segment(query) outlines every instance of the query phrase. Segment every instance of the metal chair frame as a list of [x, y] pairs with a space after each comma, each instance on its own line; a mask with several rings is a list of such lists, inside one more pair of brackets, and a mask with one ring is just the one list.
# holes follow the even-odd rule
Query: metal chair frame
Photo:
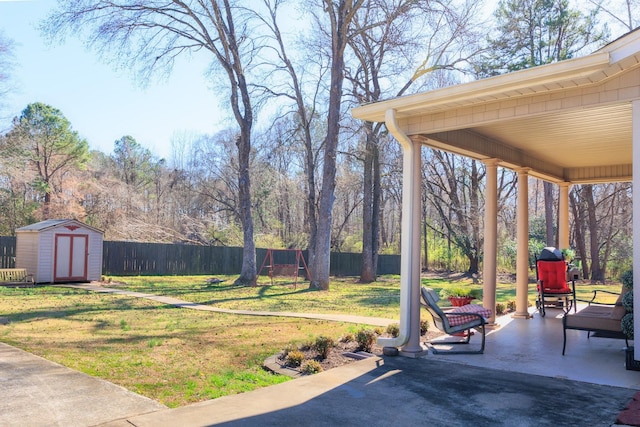
[[[458, 333], [465, 333], [465, 339], [454, 341], [443, 341], [438, 343], [430, 342], [424, 343], [429, 345], [434, 354], [483, 354], [485, 346], [486, 331], [485, 327], [486, 321], [482, 315], [475, 313], [460, 313], [444, 312], [437, 304], [440, 296], [432, 289], [421, 286], [421, 304], [425, 307], [432, 317], [436, 328], [448, 335], [452, 335]], [[440, 350], [435, 347], [436, 345], [465, 344], [469, 344], [472, 333], [472, 329], [478, 330], [481, 334], [481, 346], [479, 350], [460, 351], [454, 350]], [[449, 322], [448, 316], [466, 316], [475, 318], [471, 321], [460, 325], [451, 326]]]

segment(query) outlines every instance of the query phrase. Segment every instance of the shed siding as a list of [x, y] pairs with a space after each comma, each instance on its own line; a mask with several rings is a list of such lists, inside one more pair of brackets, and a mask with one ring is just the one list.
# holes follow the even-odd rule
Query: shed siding
[[103, 238], [100, 233], [89, 231], [89, 241], [88, 256], [87, 277], [88, 280], [100, 280], [102, 275], [102, 266], [103, 244]]
[[39, 274], [36, 282], [51, 283], [54, 279], [53, 273], [54, 265], [54, 230], [46, 230], [40, 234], [39, 259]]
[[39, 235], [36, 233], [22, 233], [19, 239], [16, 239], [16, 259], [15, 264], [16, 268], [26, 268], [28, 274], [32, 274], [35, 280], [37, 280], [38, 270], [38, 245]]
[[[56, 253], [56, 235], [60, 234], [69, 235], [82, 235], [87, 236], [86, 280], [100, 280], [102, 273], [103, 236], [100, 231], [73, 220], [49, 220], [29, 226], [16, 230], [17, 239], [16, 256], [16, 267], [27, 268], [28, 272], [34, 275], [34, 280], [38, 283], [51, 283], [55, 280], [54, 273], [54, 268]], [[58, 256], [69, 256], [69, 254], [58, 253]]]

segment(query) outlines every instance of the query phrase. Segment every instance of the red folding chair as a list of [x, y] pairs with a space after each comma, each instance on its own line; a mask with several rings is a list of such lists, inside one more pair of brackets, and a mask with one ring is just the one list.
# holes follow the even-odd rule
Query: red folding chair
[[567, 266], [565, 261], [561, 259], [559, 260], [536, 260], [537, 283], [538, 297], [536, 301], [536, 307], [543, 318], [545, 315], [545, 307], [562, 307], [567, 314], [573, 306], [575, 312], [576, 310], [575, 282], [572, 278], [569, 285], [567, 281]]

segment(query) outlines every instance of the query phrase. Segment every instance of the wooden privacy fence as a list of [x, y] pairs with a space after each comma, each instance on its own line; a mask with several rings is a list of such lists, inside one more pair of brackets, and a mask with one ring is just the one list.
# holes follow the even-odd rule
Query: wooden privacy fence
[[[240, 274], [242, 263], [242, 248], [232, 247], [203, 246], [179, 244], [165, 244], [115, 241], [103, 241], [103, 275], [196, 275], [227, 275]], [[331, 266], [330, 274], [336, 276], [360, 276], [362, 263], [361, 254], [353, 253], [331, 253]], [[15, 268], [15, 256], [16, 238], [0, 236], [0, 268]], [[377, 274], [400, 274], [400, 255], [379, 255]], [[267, 249], [256, 249], [257, 268], [259, 268], [266, 254]], [[308, 264], [308, 252], [302, 252]], [[287, 263], [287, 260], [275, 260], [279, 263]]]
[[[242, 248], [232, 247], [202, 246], [192, 245], [105, 241], [103, 252], [103, 274], [108, 275], [190, 275], [194, 274], [227, 275], [239, 274], [242, 266]], [[349, 253], [331, 253], [331, 275], [340, 276], [357, 276], [361, 274], [362, 261], [361, 254]], [[378, 274], [400, 274], [400, 255], [380, 255], [378, 263]], [[268, 249], [258, 248], [256, 252], [256, 259], [257, 269], [262, 263]], [[276, 263], [289, 263], [283, 259], [276, 259]], [[308, 254], [305, 249], [303, 255], [308, 262]], [[275, 257], [287, 256], [283, 254], [276, 254]]]
[[16, 242], [16, 238], [12, 236], [0, 236], [0, 268], [15, 268], [15, 258]]
[[166, 244], [131, 242], [105, 241], [103, 245], [103, 274], [108, 275], [167, 275], [230, 274], [239, 273], [240, 269], [235, 267], [242, 264], [242, 248], [236, 248], [174, 244]]

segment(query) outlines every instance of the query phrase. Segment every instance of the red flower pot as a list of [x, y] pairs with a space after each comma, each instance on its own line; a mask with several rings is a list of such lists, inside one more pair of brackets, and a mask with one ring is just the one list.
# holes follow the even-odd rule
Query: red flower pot
[[470, 304], [473, 299], [475, 299], [474, 297], [468, 296], [449, 296], [448, 298], [452, 306], [457, 307], [458, 307]]

